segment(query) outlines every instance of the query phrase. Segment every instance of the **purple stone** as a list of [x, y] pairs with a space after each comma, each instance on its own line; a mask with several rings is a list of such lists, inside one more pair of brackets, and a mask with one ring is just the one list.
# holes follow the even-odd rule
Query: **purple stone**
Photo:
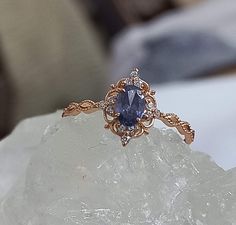
[[137, 118], [141, 118], [143, 115], [145, 108], [145, 100], [140, 88], [137, 87], [133, 85], [128, 85], [124, 87], [125, 91], [126, 92], [121, 92], [117, 95], [117, 99], [115, 105], [115, 111], [120, 114], [119, 116], [119, 120], [121, 124], [131, 128], [133, 126], [137, 123]]

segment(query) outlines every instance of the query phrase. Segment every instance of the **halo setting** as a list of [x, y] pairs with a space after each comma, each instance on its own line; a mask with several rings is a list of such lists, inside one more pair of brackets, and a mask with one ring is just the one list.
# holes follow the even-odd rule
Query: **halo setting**
[[119, 80], [116, 84], [112, 84], [110, 89], [106, 95], [104, 100], [96, 103], [90, 100], [85, 100], [79, 103], [73, 102], [67, 107], [64, 110], [62, 117], [78, 115], [81, 112], [90, 113], [100, 109], [103, 113], [106, 124], [105, 123], [105, 128], [110, 130], [116, 135], [120, 136], [122, 145], [124, 146], [128, 144], [131, 138], [135, 138], [148, 133], [149, 128], [153, 125], [155, 119], [159, 119], [168, 126], [177, 128], [180, 133], [185, 136], [185, 142], [189, 144], [194, 140], [194, 132], [188, 123], [180, 120], [178, 116], [172, 113], [161, 113], [157, 108], [157, 103], [155, 99], [155, 91], [151, 90], [149, 84], [140, 78], [138, 74], [138, 69], [136, 69], [131, 72], [129, 77]]
[[154, 120], [156, 116], [156, 102], [153, 96], [154, 96], [155, 92], [150, 90], [149, 86], [146, 82], [139, 78], [137, 69], [131, 72], [131, 73], [129, 78], [125, 78], [118, 81], [116, 85], [111, 85], [111, 89], [105, 98], [105, 102], [112, 98], [116, 100], [108, 105], [108, 107], [113, 109], [111, 114], [105, 110], [104, 113], [104, 118], [107, 123], [105, 127], [110, 129], [114, 133], [120, 136], [123, 147], [128, 143], [131, 138], [140, 136], [144, 133], [148, 133], [148, 128], [153, 125]]

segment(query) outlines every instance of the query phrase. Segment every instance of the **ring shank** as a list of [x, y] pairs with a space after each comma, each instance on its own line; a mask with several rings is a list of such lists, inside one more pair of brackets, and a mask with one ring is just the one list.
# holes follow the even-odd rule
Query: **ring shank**
[[170, 127], [175, 127], [181, 135], [184, 135], [185, 137], [184, 141], [188, 144], [191, 144], [194, 140], [195, 132], [191, 127], [189, 123], [185, 121], [181, 121], [177, 115], [172, 113], [160, 113], [160, 115], [158, 119], [160, 120], [166, 125]]
[[[164, 124], [170, 127], [175, 127], [181, 135], [184, 135], [185, 137], [184, 141], [188, 144], [192, 143], [194, 139], [195, 132], [191, 127], [189, 123], [185, 121], [181, 121], [177, 115], [172, 113], [163, 113], [156, 110], [154, 113], [154, 118], [157, 119], [161, 120]], [[94, 102], [90, 100], [85, 100], [79, 103], [74, 102], [70, 103], [68, 107], [65, 108], [63, 112], [62, 117], [71, 116], [75, 116], [83, 112], [87, 114], [92, 113], [101, 109], [102, 109], [101, 105], [99, 104], [102, 102]]]
[[68, 107], [66, 107], [63, 111], [62, 117], [73, 116], [79, 115], [82, 111], [83, 112], [87, 114], [92, 113], [99, 110], [100, 109], [99, 106], [98, 101], [97, 103], [90, 100], [85, 100], [79, 103], [74, 102], [70, 103]]

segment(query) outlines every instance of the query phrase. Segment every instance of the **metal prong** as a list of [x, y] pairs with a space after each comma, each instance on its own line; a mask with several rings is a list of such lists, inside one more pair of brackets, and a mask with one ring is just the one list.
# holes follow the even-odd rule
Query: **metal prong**
[[109, 127], [109, 124], [105, 124], [104, 127], [106, 129], [110, 128]]
[[64, 117], [68, 116], [65, 110], [64, 112], [63, 110], [62, 117]]
[[133, 72], [134, 71], [136, 71], [138, 74], [139, 70], [138, 68], [134, 68]]
[[147, 118], [148, 120], [148, 117], [145, 113], [142, 117], [142, 119], [146, 120]]
[[133, 77], [138, 77], [138, 72], [140, 71], [136, 68], [135, 68], [131, 71], [130, 76]]
[[111, 84], [110, 86], [113, 90], [114, 89], [116, 88], [115, 84]]
[[136, 121], [139, 122], [141, 121], [141, 118], [137, 118]]
[[115, 113], [115, 117], [119, 117], [120, 115], [120, 113]]
[[151, 90], [150, 94], [153, 95], [157, 94], [156, 93], [156, 91], [152, 90]]
[[131, 138], [130, 136], [123, 135], [121, 138], [122, 146], [125, 147], [129, 142]]
[[141, 92], [144, 96], [146, 94], [146, 90], [142, 89], [141, 88]]

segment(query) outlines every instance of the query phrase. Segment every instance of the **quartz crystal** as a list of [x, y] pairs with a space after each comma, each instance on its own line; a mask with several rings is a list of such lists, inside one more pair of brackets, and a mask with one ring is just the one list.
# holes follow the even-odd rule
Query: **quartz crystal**
[[[0, 207], [0, 225], [236, 225], [236, 168], [226, 171], [218, 166], [205, 154], [191, 150], [189, 146], [184, 143], [177, 133], [169, 129], [161, 130], [154, 128], [150, 129], [150, 134], [133, 140], [125, 148], [121, 144], [119, 138], [104, 128], [104, 123], [101, 111], [89, 115], [83, 114], [76, 117], [61, 118], [52, 125], [48, 126], [45, 130], [40, 142], [30, 148], [34, 150], [28, 165], [20, 175], [18, 180], [3, 198]], [[37, 126], [26, 125], [33, 131]], [[53, 116], [58, 118], [59, 114]]]

